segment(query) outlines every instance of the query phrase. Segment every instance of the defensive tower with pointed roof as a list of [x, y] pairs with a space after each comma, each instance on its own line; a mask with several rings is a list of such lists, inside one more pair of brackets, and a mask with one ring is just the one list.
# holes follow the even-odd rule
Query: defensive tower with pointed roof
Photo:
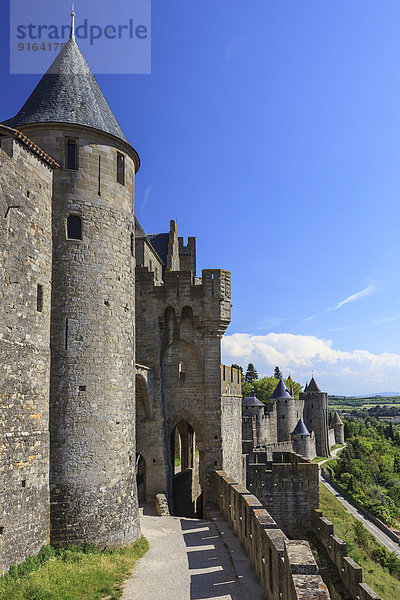
[[56, 543], [77, 543], [91, 541], [99, 545], [118, 546], [135, 541], [140, 534], [135, 471], [135, 363], [134, 332], [135, 325], [134, 256], [134, 197], [135, 175], [139, 167], [139, 157], [124, 135], [75, 41], [72, 26], [71, 37], [17, 115], [5, 123], [25, 133], [62, 166], [54, 175], [52, 218], [53, 242], [52, 273], [50, 419], [51, 445], [51, 540]]
[[327, 457], [330, 455], [329, 450], [329, 438], [328, 415], [328, 397], [327, 393], [321, 391], [313, 375], [304, 392], [300, 393], [300, 398], [304, 403], [304, 421], [307, 428], [315, 433], [316, 447], [317, 455]]

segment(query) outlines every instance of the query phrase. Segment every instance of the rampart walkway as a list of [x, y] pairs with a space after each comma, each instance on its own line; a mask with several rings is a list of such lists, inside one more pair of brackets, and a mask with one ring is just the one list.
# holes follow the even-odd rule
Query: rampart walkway
[[150, 545], [149, 551], [136, 565], [132, 576], [126, 583], [122, 600], [264, 600], [265, 596], [248, 559], [242, 550], [239, 542], [227, 523], [221, 519], [220, 513], [213, 514], [213, 518], [217, 520], [218, 530], [223, 532], [223, 540], [218, 532], [216, 526], [211, 521], [172, 517], [157, 517], [147, 504], [141, 519], [142, 531]]

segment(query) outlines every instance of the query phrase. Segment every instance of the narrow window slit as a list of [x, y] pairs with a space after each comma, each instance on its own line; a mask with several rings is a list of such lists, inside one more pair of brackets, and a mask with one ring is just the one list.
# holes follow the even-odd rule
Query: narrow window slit
[[42, 312], [43, 310], [43, 285], [39, 284], [37, 284], [37, 312]]
[[121, 184], [121, 185], [125, 185], [125, 157], [122, 153], [118, 152], [117, 153], [117, 182]]
[[67, 138], [66, 143], [66, 159], [65, 161], [66, 165], [66, 169], [71, 170], [77, 170], [78, 166], [77, 165], [78, 152], [77, 151], [77, 140], [72, 138]]
[[101, 196], [101, 157], [99, 154], [98, 167], [98, 196]]

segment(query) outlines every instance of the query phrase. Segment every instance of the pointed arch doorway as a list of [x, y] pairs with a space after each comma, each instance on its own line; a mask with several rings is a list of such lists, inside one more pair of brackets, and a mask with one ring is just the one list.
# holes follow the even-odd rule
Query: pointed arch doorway
[[200, 483], [200, 453], [197, 444], [196, 434], [194, 429], [188, 421], [181, 419], [172, 430], [170, 438], [171, 448], [171, 459], [173, 510], [174, 516], [197, 517], [202, 517], [202, 491]]

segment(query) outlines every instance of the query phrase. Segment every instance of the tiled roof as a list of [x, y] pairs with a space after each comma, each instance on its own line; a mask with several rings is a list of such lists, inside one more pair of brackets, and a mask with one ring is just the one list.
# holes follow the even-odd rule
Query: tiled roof
[[54, 169], [61, 166], [38, 146], [23, 134], [19, 131], [13, 128], [0, 124], [0, 135], [11, 136], [16, 139], [30, 150], [40, 158], [51, 167]]
[[320, 388], [318, 386], [315, 380], [313, 376], [307, 388], [307, 392], [321, 392]]

